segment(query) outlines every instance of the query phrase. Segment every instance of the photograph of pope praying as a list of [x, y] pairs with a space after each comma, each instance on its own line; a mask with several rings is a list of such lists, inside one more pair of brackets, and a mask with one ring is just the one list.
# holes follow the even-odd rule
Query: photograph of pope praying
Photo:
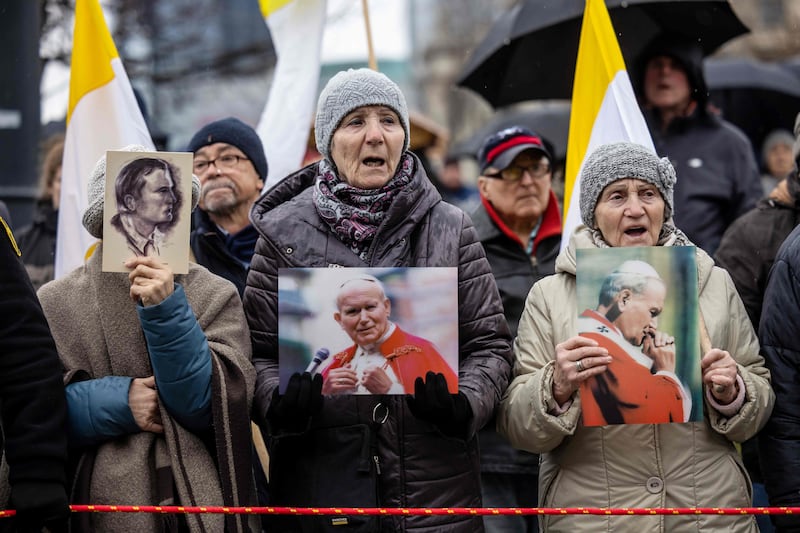
[[122, 263], [131, 257], [156, 256], [169, 265], [177, 273], [184, 273], [188, 270], [189, 234], [190, 227], [189, 206], [184, 200], [186, 191], [191, 191], [191, 175], [192, 154], [173, 152], [148, 152], [108, 151], [107, 156], [106, 205], [115, 206], [107, 212], [104, 229], [103, 268], [107, 271], [126, 271]]
[[[702, 420], [701, 376], [697, 297], [697, 274], [693, 247], [636, 247], [578, 250], [577, 259], [578, 308], [583, 309], [578, 318], [578, 335], [592, 339], [607, 350], [612, 362], [606, 365], [594, 365], [597, 373], [582, 383], [580, 393], [584, 425], [680, 423]], [[580, 372], [584, 363], [580, 358], [575, 364]]]
[[285, 389], [291, 374], [304, 371], [322, 374], [322, 393], [328, 395], [353, 394], [414, 394], [416, 378], [424, 379], [428, 371], [443, 375], [450, 393], [458, 392], [457, 364], [458, 357], [457, 268], [293, 268], [279, 270], [279, 367], [281, 392]]

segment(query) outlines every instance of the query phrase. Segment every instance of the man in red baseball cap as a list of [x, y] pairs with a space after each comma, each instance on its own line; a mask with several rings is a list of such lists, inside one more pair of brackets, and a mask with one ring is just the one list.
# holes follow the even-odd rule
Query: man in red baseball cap
[[[554, 265], [561, 241], [561, 218], [556, 197], [552, 190], [552, 159], [543, 137], [523, 127], [515, 126], [497, 132], [486, 139], [478, 154], [481, 175], [478, 179], [481, 204], [472, 216], [480, 240], [485, 250], [503, 302], [505, 318], [515, 336], [527, 294], [534, 283], [543, 277], [554, 273]], [[537, 507], [538, 456], [513, 449], [495, 430], [490, 422], [480, 433], [483, 504], [488, 507]], [[537, 517], [485, 517], [486, 532], [513, 530], [530, 533], [537, 531]]]

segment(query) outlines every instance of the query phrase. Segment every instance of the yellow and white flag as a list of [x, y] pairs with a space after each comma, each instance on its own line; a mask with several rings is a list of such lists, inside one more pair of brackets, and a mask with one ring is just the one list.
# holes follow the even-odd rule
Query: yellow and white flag
[[118, 149], [130, 144], [139, 144], [154, 151], [152, 140], [129, 81], [107, 26], [98, 0], [76, 0], [66, 135], [62, 168], [62, 179], [55, 261], [55, 276], [59, 277], [84, 263], [84, 257], [94, 239], [82, 225], [82, 217], [88, 203], [87, 193], [89, 177], [97, 161], [108, 150]]
[[638, 105], [604, 0], [587, 0], [584, 14], [575, 73], [570, 118], [566, 167], [564, 205], [564, 221], [561, 248], [565, 248], [574, 229], [582, 223], [579, 204], [580, 190], [579, 175], [586, 157], [599, 146], [610, 142], [625, 141], [638, 143], [655, 152], [652, 139]]
[[301, 167], [306, 151], [307, 141], [316, 105], [321, 59], [321, 48], [326, 16], [326, 0], [260, 0], [261, 11], [269, 28], [277, 56], [277, 60], [272, 83], [266, 105], [256, 129], [263, 143], [269, 166], [269, 174], [265, 181], [265, 190]]

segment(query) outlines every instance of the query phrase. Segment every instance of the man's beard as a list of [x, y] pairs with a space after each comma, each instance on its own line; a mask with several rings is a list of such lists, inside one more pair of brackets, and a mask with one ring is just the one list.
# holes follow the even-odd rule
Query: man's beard
[[237, 209], [241, 204], [241, 202], [234, 198], [234, 201], [226, 202], [216, 202], [210, 206], [206, 204], [205, 208], [206, 212], [214, 215], [223, 217], [231, 215], [237, 211]]
[[[226, 185], [220, 185], [203, 191], [204, 203], [203, 207], [206, 212], [218, 216], [225, 217], [234, 214], [243, 202], [238, 198], [237, 193], [234, 187]], [[228, 196], [223, 196], [219, 198], [212, 199], [211, 203], [205, 201], [205, 197], [208, 193], [218, 189], [227, 189], [232, 193]]]

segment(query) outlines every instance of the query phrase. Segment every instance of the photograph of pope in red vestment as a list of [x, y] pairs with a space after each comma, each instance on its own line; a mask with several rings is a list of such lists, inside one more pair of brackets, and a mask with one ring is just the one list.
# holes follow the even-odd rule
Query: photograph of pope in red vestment
[[[599, 289], [595, 286], [595, 304], [589, 309], [585, 304], [577, 322], [579, 335], [592, 339], [607, 350], [612, 359], [605, 372], [592, 377], [582, 384], [580, 392], [583, 423], [587, 426], [600, 426], [616, 424], [684, 423], [693, 419], [692, 392], [686, 380], [679, 375], [678, 361], [681, 356], [691, 358], [695, 356], [685, 348], [687, 343], [675, 343], [682, 333], [669, 328], [681, 326], [672, 320], [668, 327], [663, 322], [671, 282], [680, 277], [671, 274], [665, 278], [646, 260], [628, 259], [621, 262], [602, 278]], [[681, 369], [691, 368], [684, 360]], [[684, 335], [693, 335], [691, 330]]]
[[[457, 357], [458, 341], [457, 302], [457, 272], [441, 272], [455, 269], [405, 268], [396, 269], [315, 269], [309, 274], [314, 278], [330, 278], [327, 282], [299, 280], [308, 301], [318, 292], [309, 287], [324, 287], [328, 298], [334, 302], [332, 312], [312, 312], [294, 327], [284, 329], [296, 334], [300, 329], [305, 333], [299, 338], [309, 346], [306, 351], [315, 354], [306, 370], [322, 374], [324, 395], [355, 394], [414, 394], [416, 378], [425, 378], [427, 372], [442, 374], [452, 395], [458, 392]], [[298, 344], [278, 331], [288, 355], [290, 346]], [[296, 314], [296, 305], [292, 307], [286, 303], [287, 315]], [[299, 365], [306, 366], [306, 359]], [[281, 375], [284, 365], [281, 360]], [[286, 317], [284, 323], [291, 323]]]

